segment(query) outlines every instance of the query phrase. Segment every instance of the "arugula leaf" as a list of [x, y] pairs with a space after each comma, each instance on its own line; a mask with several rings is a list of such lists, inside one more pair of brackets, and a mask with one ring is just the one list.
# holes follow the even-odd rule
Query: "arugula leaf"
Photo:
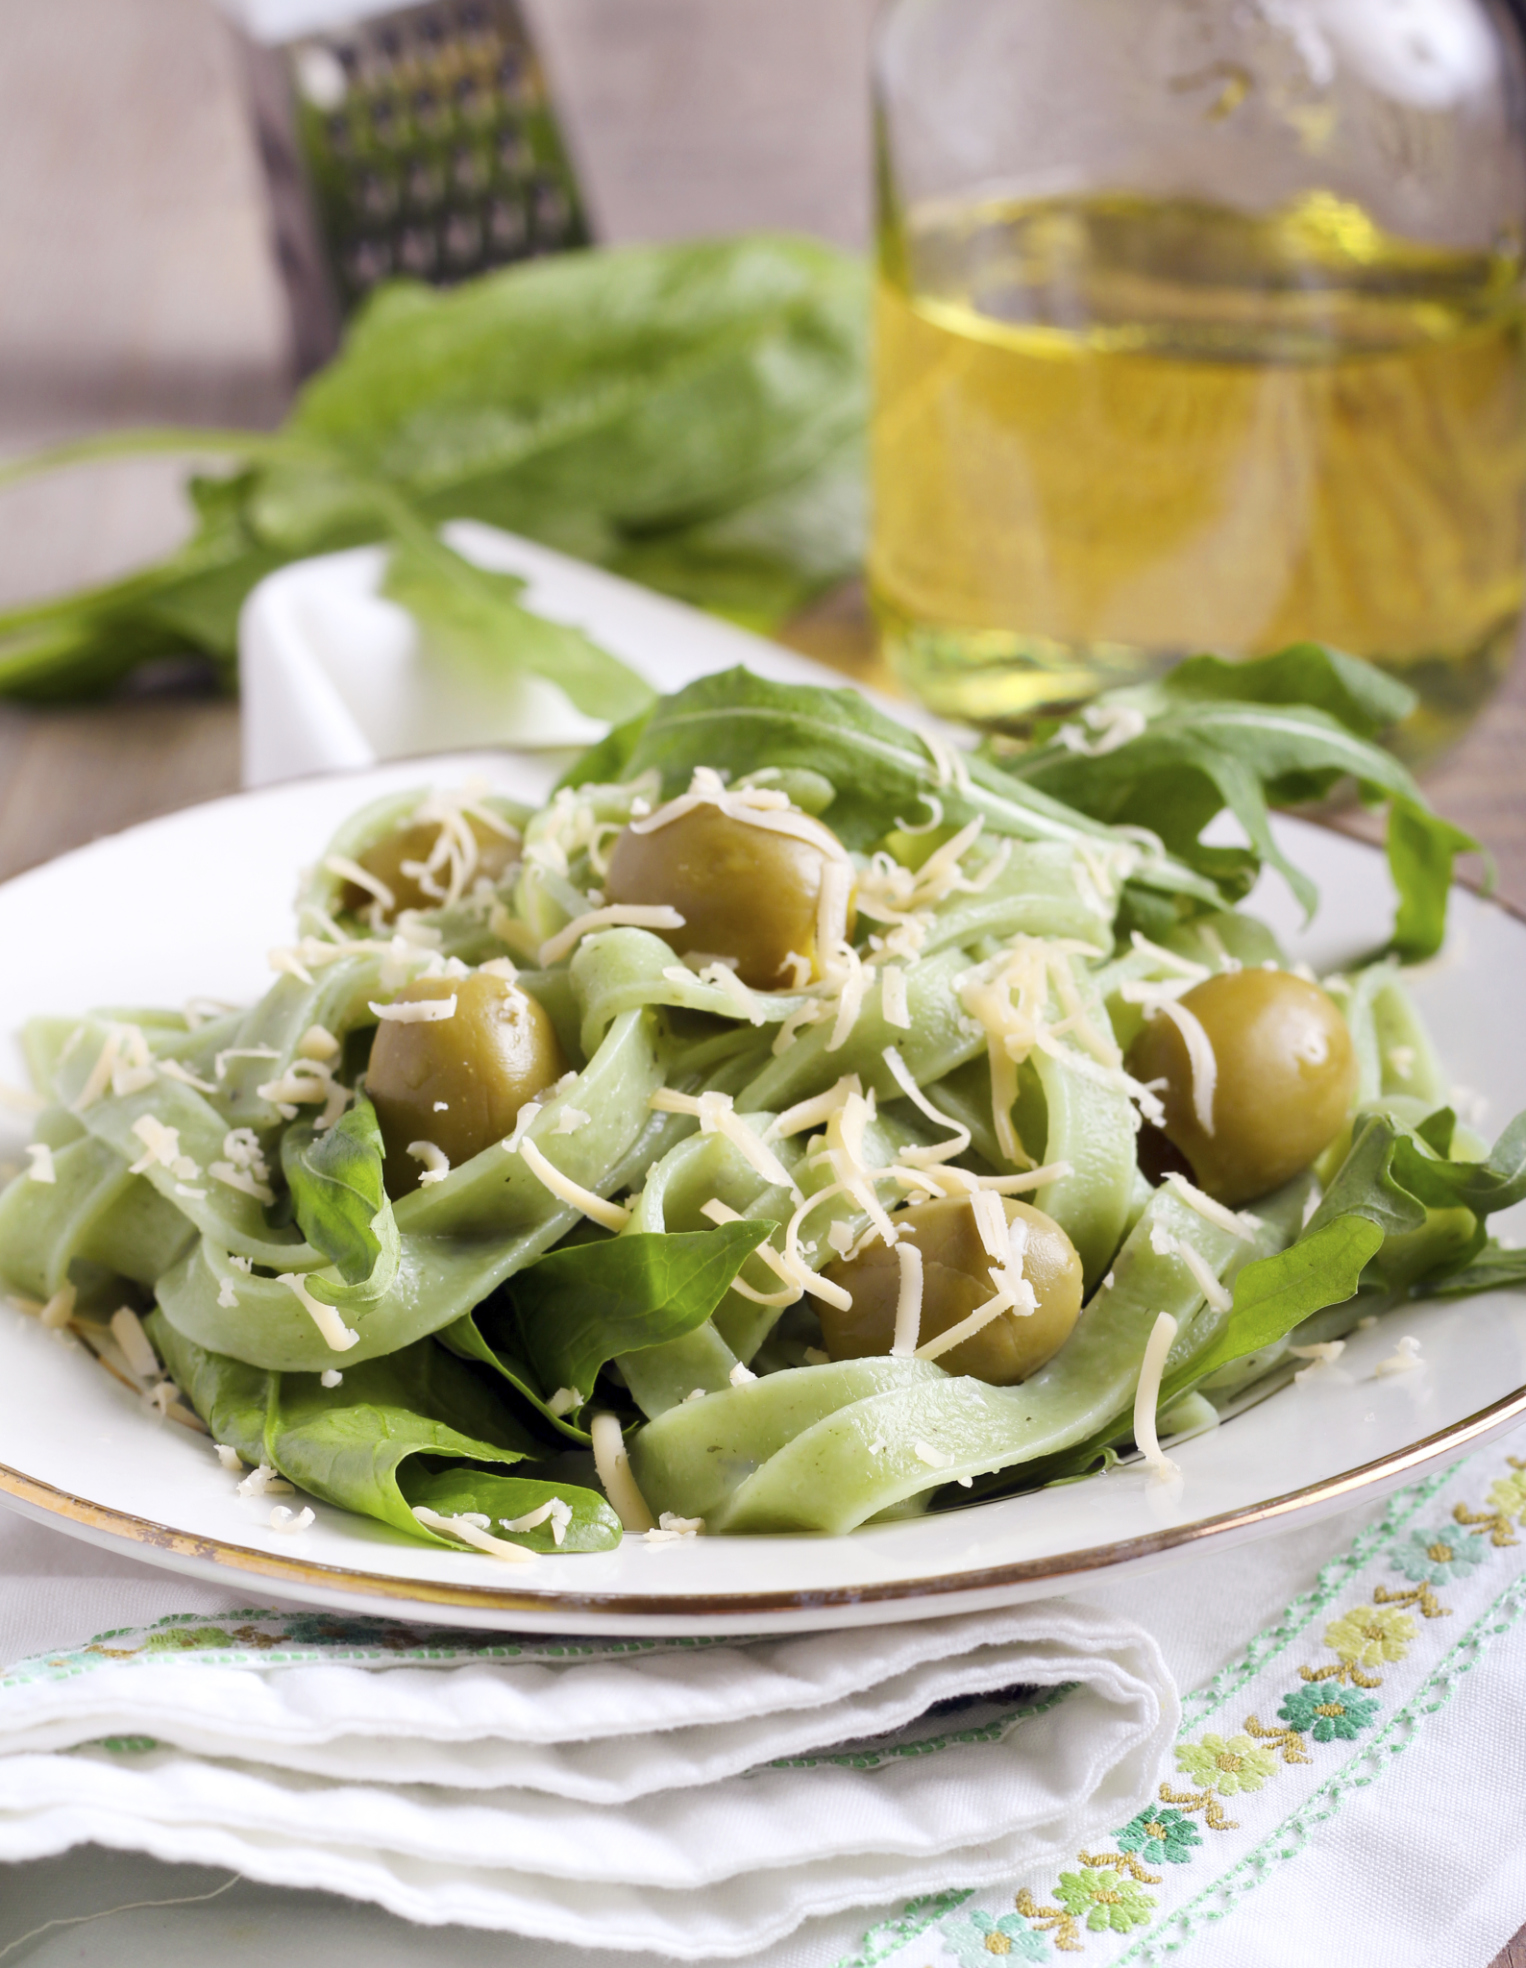
[[[477, 516], [701, 604], [767, 627], [858, 567], [864, 543], [863, 433], [867, 400], [867, 282], [863, 262], [817, 241], [763, 233], [747, 237], [561, 254], [438, 291], [400, 282], [379, 290], [355, 318], [340, 354], [308, 384], [280, 433], [148, 430], [114, 433], [7, 467], [3, 479], [96, 457], [172, 451], [232, 460], [229, 477], [191, 481], [200, 528], [176, 555], [127, 579], [0, 615], [0, 693], [55, 699], [108, 689], [142, 661], [189, 650], [207, 654], [232, 681], [240, 604], [262, 575], [294, 558]], [[500, 661], [524, 641], [528, 668], [555, 660], [547, 630], [484, 601], [481, 587], [469, 614], [489, 616]], [[576, 674], [586, 681], [592, 645], [576, 653]]]
[[[1439, 1110], [1416, 1130], [1376, 1112], [1361, 1125], [1347, 1156], [1301, 1236], [1284, 1251], [1247, 1265], [1236, 1279], [1232, 1309], [1213, 1348], [1192, 1366], [1193, 1381], [1277, 1340], [1318, 1311], [1348, 1301], [1365, 1282], [1384, 1289], [1455, 1295], [1526, 1277], [1526, 1265], [1514, 1266], [1496, 1245], [1486, 1258], [1481, 1220], [1526, 1198], [1526, 1113], [1514, 1118], [1483, 1163], [1446, 1160], [1455, 1120], [1449, 1110]], [[1472, 1282], [1459, 1286], [1452, 1281], [1475, 1274]]]
[[[1270, 828], [1270, 806], [1323, 798], [1342, 780], [1355, 779], [1366, 798], [1389, 801], [1388, 856], [1399, 902], [1390, 949], [1409, 960], [1431, 955], [1441, 944], [1454, 856], [1479, 844], [1432, 812], [1408, 771], [1371, 736], [1408, 710], [1413, 695], [1369, 665], [1335, 651], [1302, 644], [1253, 662], [1234, 664], [1209, 655], [1192, 658], [1157, 682], [1102, 694], [1075, 725], [1001, 763], [1010, 776], [1104, 822], [1148, 826], [1182, 862], [1219, 882], [1228, 901], [1244, 893], [1262, 862], [1278, 869], [1308, 913], [1318, 902], [1314, 884], [1281, 853]], [[1207, 848], [1199, 838], [1208, 821], [1225, 808], [1241, 823], [1252, 851]], [[1110, 744], [1093, 742], [1109, 715], [1143, 717], [1143, 730]]]
[[1233, 1306], [1224, 1329], [1203, 1356], [1191, 1363], [1194, 1383], [1234, 1360], [1277, 1341], [1319, 1310], [1347, 1301], [1357, 1290], [1364, 1269], [1383, 1244], [1384, 1231], [1364, 1215], [1348, 1214], [1319, 1226], [1284, 1251], [1246, 1265], [1235, 1281]]
[[[758, 770], [807, 770], [831, 782], [837, 793], [826, 812], [832, 829], [850, 848], [869, 849], [899, 825], [923, 816], [922, 795], [937, 792], [947, 824], [956, 827], [980, 815], [994, 834], [1066, 842], [1106, 837], [1106, 829], [977, 757], [968, 757], [969, 790], [940, 782], [933, 756], [915, 732], [881, 713], [856, 690], [776, 683], [739, 668], [699, 679], [658, 704], [640, 728], [614, 735], [572, 765], [562, 784], [586, 784], [588, 773], [616, 767], [626, 782], [653, 768], [660, 772], [664, 797], [682, 792], [699, 764], [724, 769], [735, 779]], [[1137, 878], [1159, 889], [1217, 907], [1220, 899], [1216, 885], [1170, 858], [1148, 862]]]
[[1422, 1281], [1411, 1287], [1412, 1296], [1419, 1297], [1457, 1298], [1500, 1288], [1526, 1285], [1526, 1249], [1504, 1246], [1492, 1239], [1486, 1242], [1469, 1262], [1438, 1278]]
[[389, 1289], [399, 1265], [400, 1239], [383, 1183], [384, 1147], [371, 1101], [360, 1096], [350, 1111], [325, 1132], [317, 1132], [312, 1121], [295, 1121], [286, 1128], [281, 1144], [282, 1170], [290, 1191], [298, 1224], [308, 1242], [339, 1268], [349, 1292], [332, 1294], [336, 1302], [350, 1302], [359, 1292], [374, 1298]]
[[654, 1347], [692, 1332], [710, 1317], [747, 1257], [775, 1227], [768, 1220], [748, 1219], [699, 1232], [633, 1233], [551, 1251], [514, 1275], [508, 1286], [525, 1351], [546, 1389], [573, 1388], [588, 1400], [601, 1367], [617, 1356]]
[[635, 672], [592, 642], [581, 630], [534, 614], [517, 601], [528, 583], [511, 575], [478, 568], [437, 539], [427, 535], [401, 541], [391, 553], [382, 591], [413, 615], [430, 644], [459, 663], [499, 674], [506, 667], [523, 668], [556, 684], [583, 714], [619, 721], [636, 715], [652, 703], [654, 692]]

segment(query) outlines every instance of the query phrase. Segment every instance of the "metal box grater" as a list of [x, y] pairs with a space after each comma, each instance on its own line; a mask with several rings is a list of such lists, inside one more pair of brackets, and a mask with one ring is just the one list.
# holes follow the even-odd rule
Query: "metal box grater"
[[535, 49], [516, 0], [433, 0], [310, 32], [273, 46], [244, 43], [257, 133], [271, 198], [277, 251], [290, 299], [298, 366], [305, 373], [331, 354], [342, 318], [377, 282], [399, 274], [442, 285], [529, 257], [589, 243], [584, 207]]

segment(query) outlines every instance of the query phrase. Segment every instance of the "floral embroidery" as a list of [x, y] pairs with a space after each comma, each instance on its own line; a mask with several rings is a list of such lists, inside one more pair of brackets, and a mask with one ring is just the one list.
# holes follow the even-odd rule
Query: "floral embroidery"
[[1370, 1726], [1378, 1712], [1379, 1703], [1370, 1696], [1307, 1683], [1284, 1698], [1277, 1713], [1295, 1730], [1312, 1735], [1315, 1742], [1324, 1743], [1337, 1739], [1354, 1740], [1363, 1729]]
[[1507, 1518], [1521, 1519], [1526, 1513], [1526, 1471], [1512, 1460], [1513, 1474], [1494, 1481], [1489, 1492], [1489, 1501], [1498, 1512]]
[[1121, 1851], [1136, 1854], [1149, 1864], [1186, 1863], [1202, 1840], [1200, 1831], [1181, 1811], [1173, 1808], [1156, 1808], [1143, 1811], [1114, 1835]]
[[1396, 1663], [1404, 1658], [1416, 1633], [1415, 1621], [1406, 1613], [1377, 1606], [1366, 1606], [1353, 1609], [1328, 1625], [1323, 1643], [1349, 1666], [1371, 1669], [1386, 1663]]
[[1277, 1759], [1270, 1751], [1257, 1747], [1248, 1734], [1241, 1733], [1227, 1739], [1215, 1734], [1205, 1734], [1200, 1743], [1179, 1745], [1175, 1753], [1178, 1768], [1201, 1785], [1226, 1796], [1259, 1790], [1277, 1768]]
[[1128, 1932], [1131, 1928], [1148, 1922], [1157, 1901], [1134, 1881], [1109, 1870], [1090, 1867], [1080, 1872], [1064, 1872], [1059, 1875], [1056, 1897], [1070, 1914], [1092, 1931]]
[[1434, 1587], [1450, 1584], [1471, 1574], [1487, 1557], [1488, 1546], [1476, 1536], [1459, 1537], [1449, 1526], [1413, 1529], [1393, 1554], [1392, 1566], [1413, 1582]]
[[[1487, 1511], [1454, 1503], [1451, 1523], [1411, 1528], [1390, 1549], [1389, 1562], [1408, 1584], [1400, 1591], [1373, 1582], [1368, 1603], [1350, 1608], [1326, 1626], [1322, 1642], [1336, 1660], [1299, 1664], [1300, 1684], [1282, 1697], [1273, 1726], [1247, 1713], [1237, 1734], [1210, 1734], [1176, 1745], [1176, 1767], [1198, 1788], [1175, 1790], [1167, 1780], [1158, 1783], [1158, 1803], [1145, 1808], [1115, 1833], [1116, 1852], [1077, 1851], [1077, 1869], [1061, 1872], [1052, 1894], [1058, 1905], [1040, 1904], [1027, 1886], [1015, 1893], [1016, 1916], [997, 1917], [975, 1910], [945, 1914], [939, 1931], [960, 1968], [989, 1968], [993, 1958], [1044, 1961], [1048, 1944], [1061, 1953], [1085, 1952], [1084, 1934], [1134, 1936], [1124, 1952], [1127, 1960], [1155, 1945], [1172, 1951], [1180, 1943], [1165, 1937], [1180, 1913], [1161, 1916], [1156, 1897], [1144, 1889], [1164, 1881], [1145, 1867], [1194, 1863], [1210, 1846], [1203, 1834], [1238, 1830], [1220, 1799], [1258, 1792], [1286, 1766], [1312, 1764], [1308, 1746], [1355, 1742], [1378, 1722], [1383, 1705], [1366, 1691], [1383, 1687], [1382, 1670], [1406, 1659], [1420, 1630], [1417, 1622], [1450, 1618], [1435, 1589], [1469, 1581], [1495, 1546], [1520, 1544], [1514, 1525], [1526, 1525], [1526, 1461], [1510, 1457], [1511, 1474], [1493, 1481]], [[1441, 1485], [1416, 1486], [1412, 1511]], [[864, 1959], [840, 1968], [867, 1968]]]
[[1016, 1913], [994, 1918], [983, 1911], [975, 1910], [946, 1923], [942, 1931], [943, 1942], [962, 1968], [992, 1968], [993, 1959], [1010, 1959], [1029, 1962], [1043, 1962], [1049, 1958], [1049, 1950], [1044, 1940]]
[[1016, 1909], [1040, 1931], [1053, 1934], [1056, 1951], [1075, 1952], [1082, 1950], [1074, 1916], [1062, 1907], [1038, 1905], [1027, 1888], [1020, 1888], [1015, 1897]]

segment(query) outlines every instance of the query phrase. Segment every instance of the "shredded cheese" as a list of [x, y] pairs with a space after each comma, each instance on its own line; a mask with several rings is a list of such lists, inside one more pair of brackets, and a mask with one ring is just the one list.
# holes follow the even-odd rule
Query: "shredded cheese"
[[512, 1563], [533, 1563], [535, 1554], [522, 1546], [494, 1536], [470, 1514], [445, 1516], [423, 1506], [414, 1506], [413, 1515], [420, 1524], [439, 1535], [455, 1539], [501, 1561]]
[[542, 968], [550, 967], [569, 955], [583, 937], [598, 930], [613, 927], [638, 927], [656, 931], [681, 929], [686, 919], [674, 908], [664, 905], [613, 904], [593, 909], [576, 917], [538, 947], [537, 960]]
[[326, 1389], [331, 1390], [341, 1385], [344, 1377], [342, 1371], [334, 1368], [326, 1368], [320, 1375], [320, 1384]]
[[162, 1059], [158, 1064], [158, 1070], [161, 1075], [207, 1095], [215, 1094], [218, 1090], [215, 1084], [201, 1079], [192, 1073], [176, 1059]]
[[1157, 1318], [1146, 1345], [1134, 1402], [1133, 1431], [1136, 1443], [1157, 1480], [1168, 1480], [1179, 1473], [1178, 1468], [1161, 1450], [1156, 1427], [1156, 1414], [1165, 1364], [1177, 1331], [1177, 1322], [1170, 1314], [1160, 1313]]
[[61, 1330], [68, 1325], [74, 1314], [78, 1289], [71, 1283], [66, 1283], [40, 1307], [37, 1315], [41, 1324], [51, 1330]]
[[720, 1134], [766, 1182], [793, 1191], [794, 1185], [788, 1172], [767, 1145], [762, 1135], [748, 1126], [745, 1117], [736, 1114], [732, 1095], [711, 1090], [696, 1096], [661, 1087], [650, 1096], [649, 1105], [653, 1111], [687, 1115], [697, 1118], [703, 1134]]
[[607, 1411], [592, 1416], [590, 1434], [596, 1470], [608, 1500], [625, 1530], [635, 1533], [648, 1532], [656, 1528], [656, 1522], [631, 1473], [618, 1417]]
[[286, 1506], [277, 1505], [272, 1508], [269, 1520], [270, 1528], [284, 1533], [295, 1534], [307, 1530], [315, 1521], [315, 1514], [311, 1508], [304, 1506], [296, 1515]]
[[912, 1443], [913, 1452], [920, 1461], [931, 1469], [945, 1469], [953, 1463], [954, 1457], [923, 1440], [919, 1439]]
[[359, 1334], [346, 1327], [336, 1308], [314, 1298], [301, 1275], [296, 1273], [278, 1274], [276, 1281], [289, 1289], [313, 1321], [325, 1343], [335, 1352], [344, 1352], [359, 1343]]
[[881, 1014], [886, 1024], [904, 1030], [911, 1030], [911, 1017], [908, 1000], [906, 972], [897, 964], [886, 964], [880, 968], [881, 988]]
[[583, 1405], [583, 1395], [575, 1388], [562, 1387], [555, 1391], [545, 1404], [548, 1412], [559, 1418]]
[[1421, 1367], [1425, 1364], [1420, 1357], [1420, 1341], [1412, 1336], [1405, 1336], [1398, 1341], [1395, 1353], [1377, 1364], [1375, 1371], [1378, 1376], [1385, 1377], [1404, 1373]]
[[[262, 1462], [253, 1469], [236, 1487], [238, 1495], [253, 1498], [257, 1498], [269, 1495], [294, 1493], [294, 1486], [279, 1476], [272, 1466]], [[224, 1467], [230, 1467], [225, 1461]]]
[[728, 1375], [729, 1384], [733, 1387], [738, 1387], [756, 1381], [758, 1376], [742, 1362], [738, 1361], [731, 1368]]
[[322, 865], [324, 871], [360, 888], [372, 897], [386, 914], [394, 913], [397, 905], [395, 893], [383, 880], [349, 857], [338, 854], [325, 855]]
[[899, 1267], [899, 1284], [893, 1342], [890, 1350], [893, 1357], [911, 1357], [917, 1352], [923, 1309], [924, 1278], [922, 1253], [913, 1241], [902, 1239], [894, 1245]]
[[549, 1162], [534, 1142], [526, 1138], [519, 1146], [519, 1152], [526, 1165], [548, 1191], [610, 1230], [619, 1231], [630, 1221], [631, 1209], [607, 1201], [580, 1185]]
[[1261, 1226], [1258, 1219], [1246, 1214], [1232, 1211], [1208, 1196], [1178, 1172], [1172, 1171], [1165, 1176], [1166, 1183], [1182, 1201], [1204, 1218], [1244, 1242], [1254, 1243]]
[[437, 1145], [426, 1140], [416, 1140], [408, 1144], [405, 1151], [408, 1156], [422, 1164], [424, 1172], [418, 1178], [421, 1187], [443, 1181], [450, 1172], [451, 1165], [447, 1156]]
[[245, 1466], [236, 1450], [227, 1444], [215, 1443], [214, 1448], [221, 1467], [229, 1473], [241, 1473]]
[[1194, 1114], [1205, 1135], [1212, 1137], [1214, 1133], [1213, 1111], [1217, 1077], [1217, 1060], [1206, 1031], [1195, 1014], [1179, 1003], [1162, 999], [1156, 1007], [1158, 1013], [1169, 1018], [1181, 1034], [1188, 1055]]
[[456, 1016], [458, 995], [453, 993], [443, 998], [383, 1004], [373, 1002], [369, 1004], [370, 1011], [382, 1021], [402, 1023], [444, 1022]]
[[109, 1322], [110, 1330], [132, 1373], [141, 1381], [156, 1381], [161, 1375], [160, 1363], [135, 1311], [124, 1305], [113, 1313]]
[[29, 1143], [25, 1150], [30, 1162], [28, 1173], [31, 1180], [48, 1185], [56, 1184], [57, 1179], [52, 1150], [46, 1143]]

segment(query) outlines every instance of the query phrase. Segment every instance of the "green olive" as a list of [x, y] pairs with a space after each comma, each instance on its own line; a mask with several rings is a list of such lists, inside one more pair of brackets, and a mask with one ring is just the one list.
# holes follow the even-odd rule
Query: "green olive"
[[[734, 960], [741, 982], [757, 989], [775, 989], [795, 981], [791, 955], [804, 959], [813, 978], [822, 973], [817, 943], [817, 911], [826, 865], [842, 856], [835, 838], [823, 824], [797, 812], [790, 817], [804, 839], [736, 818], [708, 802], [649, 832], [624, 829], [611, 849], [604, 889], [610, 903], [672, 906], [684, 919], [683, 929], [661, 932], [676, 952]], [[845, 932], [851, 935], [853, 912], [850, 894]]]
[[1165, 1137], [1186, 1157], [1202, 1190], [1222, 1203], [1236, 1207], [1274, 1189], [1310, 1165], [1345, 1122], [1357, 1090], [1357, 1064], [1348, 1028], [1337, 1005], [1321, 988], [1286, 972], [1255, 968], [1219, 974], [1189, 989], [1177, 1002], [1201, 1025], [1217, 1065], [1210, 1109], [1211, 1130], [1203, 1126], [1196, 1113], [1194, 1079], [1187, 1044], [1177, 1023], [1164, 1011], [1149, 1018], [1128, 1052], [1127, 1068], [1139, 1081], [1159, 1083]]
[[[951, 1374], [972, 1376], [994, 1385], [1013, 1385], [1025, 1379], [1054, 1356], [1071, 1331], [1080, 1312], [1083, 1284], [1081, 1261], [1064, 1230], [1051, 1218], [1028, 1204], [1003, 1198], [1002, 1205], [1009, 1227], [1020, 1221], [1026, 1228], [1021, 1274], [1032, 1284], [1038, 1307], [1032, 1314], [1003, 1313], [936, 1359]], [[919, 1343], [924, 1344], [963, 1320], [991, 1298], [996, 1288], [971, 1203], [965, 1197], [948, 1197], [897, 1211], [892, 1222], [912, 1236], [923, 1259], [923, 1288]], [[842, 1311], [821, 1301], [818, 1305], [826, 1352], [835, 1360], [888, 1354], [894, 1338], [902, 1266], [895, 1250], [877, 1240], [859, 1255], [827, 1266], [822, 1276], [851, 1293], [853, 1306]]]
[[403, 1004], [456, 997], [456, 1011], [449, 1019], [421, 1022], [382, 1020], [374, 1042], [364, 1084], [376, 1111], [386, 1151], [386, 1187], [394, 1198], [415, 1188], [424, 1169], [407, 1151], [411, 1143], [428, 1142], [439, 1148], [454, 1168], [512, 1132], [521, 1105], [541, 1094], [568, 1070], [550, 1017], [536, 1000], [505, 978], [478, 970], [464, 978], [422, 978], [402, 989], [394, 1002]]
[[[384, 919], [406, 910], [427, 910], [439, 907], [448, 884], [448, 874], [429, 877], [436, 893], [427, 892], [417, 873], [404, 872], [404, 864], [426, 865], [442, 830], [437, 820], [414, 823], [382, 838], [356, 857], [358, 864], [384, 884], [393, 896], [392, 908], [383, 908]], [[497, 882], [520, 857], [518, 838], [501, 833], [473, 812], [464, 816], [477, 847], [478, 858], [471, 882], [484, 878]], [[378, 899], [355, 882], [348, 882], [341, 893], [340, 908], [363, 913]]]

